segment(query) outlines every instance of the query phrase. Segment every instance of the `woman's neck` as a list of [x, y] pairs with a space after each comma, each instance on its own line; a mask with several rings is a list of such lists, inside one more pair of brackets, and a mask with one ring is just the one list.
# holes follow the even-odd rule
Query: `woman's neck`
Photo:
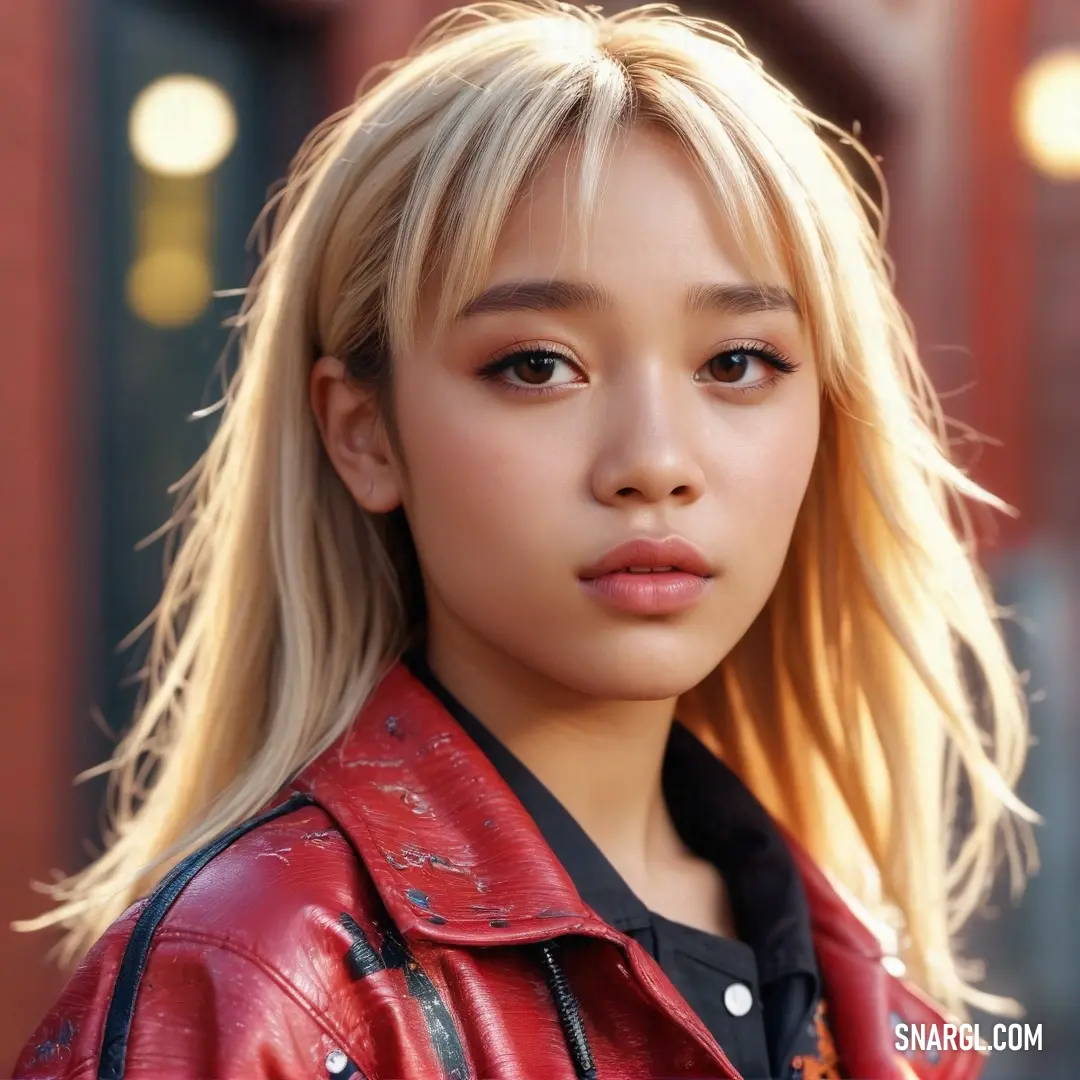
[[492, 646], [459, 636], [431, 635], [427, 645], [427, 660], [434, 674], [450, 692], [544, 783], [628, 882], [644, 891], [654, 879], [664, 879], [672, 867], [691, 858], [671, 819], [662, 791], [662, 767], [676, 701], [608, 701], [587, 697], [550, 680]]

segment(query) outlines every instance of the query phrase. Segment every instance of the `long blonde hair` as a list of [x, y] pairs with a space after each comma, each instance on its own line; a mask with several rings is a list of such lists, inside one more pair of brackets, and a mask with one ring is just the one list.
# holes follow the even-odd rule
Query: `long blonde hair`
[[[597, 10], [541, 1], [482, 3], [436, 19], [409, 53], [309, 135], [274, 202], [271, 240], [237, 319], [242, 358], [210, 449], [184, 481], [172, 528], [179, 544], [153, 624], [144, 695], [133, 726], [110, 762], [112, 843], [91, 866], [49, 890], [58, 906], [21, 929], [63, 925], [65, 958], [75, 957], [180, 856], [263, 807], [292, 775], [343, 732], [408, 637], [416, 566], [401, 554], [402, 530], [357, 508], [323, 453], [307, 398], [309, 370], [317, 355], [344, 356], [354, 377], [387, 386], [394, 352], [411, 341], [427, 267], [446, 267], [442, 314], [456, 310], [482, 285], [505, 215], [554, 148], [568, 140], [578, 149], [585, 213], [598, 196], [603, 162], [616, 137], [632, 123], [656, 124], [675, 134], [733, 220], [753, 265], [781, 257], [814, 337], [826, 401], [820, 452], [780, 583], [752, 630], [706, 681], [685, 696], [678, 713], [715, 747], [856, 901], [895, 918], [899, 947], [915, 982], [960, 1013], [967, 1002], [1005, 1010], [1010, 1003], [977, 993], [954, 957], [954, 935], [983, 899], [1003, 846], [1020, 881], [1034, 817], [1013, 795], [1028, 743], [1025, 703], [985, 580], [973, 559], [963, 506], [970, 500], [1002, 508], [949, 461], [942, 416], [918, 359], [911, 329], [893, 294], [882, 216], [852, 177], [835, 145], [841, 135], [772, 80], [729, 29], [655, 4], [604, 18]], [[975, 672], [986, 703], [975, 704], [963, 665]], [[959, 830], [958, 789], [967, 792], [966, 827]]]

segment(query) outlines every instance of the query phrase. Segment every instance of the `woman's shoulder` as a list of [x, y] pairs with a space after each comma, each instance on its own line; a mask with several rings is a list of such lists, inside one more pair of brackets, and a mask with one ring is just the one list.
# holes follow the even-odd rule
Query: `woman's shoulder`
[[130, 907], [94, 945], [20, 1056], [14, 1075], [39, 1080], [70, 1080], [95, 1075], [132, 1078], [154, 1075], [260, 1075], [267, 1067], [283, 1075], [318, 1075], [327, 1054], [353, 1042], [362, 1019], [350, 1007], [348, 957], [372, 910], [374, 891], [350, 844], [323, 810], [296, 796], [224, 834], [181, 862], [149, 895]]
[[334, 912], [334, 919], [367, 903], [371, 888], [367, 874], [346, 837], [327, 813], [305, 796], [295, 794], [219, 837], [180, 863], [146, 901], [146, 923], [161, 915], [155, 936], [166, 939], [196, 939], [228, 949], [253, 952], [272, 962], [282, 943], [291, 951], [323, 943], [306, 939], [305, 932], [318, 933], [322, 912]]

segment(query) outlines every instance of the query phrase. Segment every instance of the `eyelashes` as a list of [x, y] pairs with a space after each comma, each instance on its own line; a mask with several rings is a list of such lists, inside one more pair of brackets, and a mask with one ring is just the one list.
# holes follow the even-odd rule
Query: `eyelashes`
[[[493, 382], [510, 391], [535, 396], [562, 392], [570, 387], [586, 385], [588, 380], [572, 355], [552, 345], [537, 343], [512, 347], [482, 366], [476, 374], [483, 380]], [[760, 394], [797, 370], [799, 365], [769, 344], [758, 341], [740, 341], [731, 343], [711, 356], [694, 374], [695, 381], [720, 387], [727, 393]], [[751, 380], [744, 378], [751, 371], [759, 372], [759, 377]]]
[[[773, 347], [765, 343], [745, 342], [734, 344], [713, 355], [699, 371], [708, 370], [718, 384], [741, 391], [772, 385], [785, 375], [792, 374], [797, 368], [796, 364]], [[770, 371], [765, 378], [744, 386], [739, 384], [747, 371], [752, 369], [755, 363]]]

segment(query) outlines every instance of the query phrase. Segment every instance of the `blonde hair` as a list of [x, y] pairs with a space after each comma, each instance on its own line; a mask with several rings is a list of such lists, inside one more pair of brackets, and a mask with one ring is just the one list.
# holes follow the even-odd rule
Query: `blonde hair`
[[[603, 163], [617, 136], [634, 123], [658, 125], [677, 137], [733, 221], [753, 266], [780, 259], [815, 339], [825, 403], [820, 451], [779, 585], [749, 633], [706, 681], [686, 695], [678, 712], [730, 763], [838, 882], [871, 910], [897, 913], [898, 943], [914, 981], [960, 1014], [968, 1002], [1005, 1011], [1011, 1003], [975, 991], [954, 958], [954, 935], [985, 897], [1004, 835], [1016, 881], [1022, 880], [1033, 816], [1013, 795], [1029, 743], [1025, 703], [986, 583], [971, 554], [964, 500], [1003, 507], [949, 462], [942, 415], [917, 357], [912, 331], [894, 295], [881, 215], [853, 179], [834, 144], [844, 135], [800, 106], [725, 27], [654, 4], [613, 16], [542, 0], [525, 4], [492, 1], [436, 19], [409, 53], [309, 135], [275, 201], [271, 241], [237, 319], [242, 363], [226, 392], [223, 420], [206, 454], [185, 481], [171, 526], [180, 542], [153, 624], [144, 698], [132, 728], [103, 769], [111, 774], [113, 841], [93, 865], [49, 890], [58, 906], [21, 929], [64, 926], [66, 959], [77, 955], [178, 858], [263, 807], [283, 784], [345, 729], [414, 628], [406, 594], [418, 585], [399, 527], [359, 510], [324, 455], [307, 398], [309, 370], [318, 355], [344, 356], [354, 377], [387, 386], [392, 354], [412, 340], [426, 268], [444, 266], [443, 319], [482, 286], [505, 215], [556, 147], [568, 140], [579, 152], [584, 213], [598, 198]], [[963, 667], [977, 673], [986, 704], [976, 704]], [[968, 793], [967, 828], [959, 829], [958, 790]]]

